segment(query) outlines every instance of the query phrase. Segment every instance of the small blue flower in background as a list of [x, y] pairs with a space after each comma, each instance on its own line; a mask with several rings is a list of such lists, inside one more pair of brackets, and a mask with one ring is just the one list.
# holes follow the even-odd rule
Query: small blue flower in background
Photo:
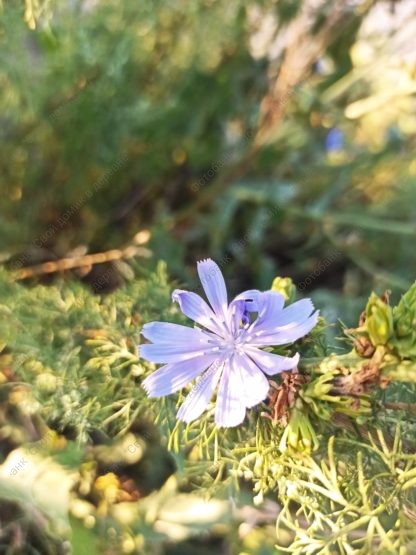
[[328, 153], [342, 150], [344, 147], [344, 135], [342, 131], [338, 128], [334, 127], [334, 128], [330, 129], [326, 136], [325, 143], [325, 148]]
[[143, 386], [150, 397], [166, 396], [179, 390], [201, 375], [197, 382], [178, 411], [177, 417], [186, 422], [194, 421], [205, 411], [218, 385], [215, 410], [215, 422], [220, 427], [231, 427], [239, 425], [245, 418], [246, 409], [258, 404], [267, 397], [269, 385], [266, 375], [273, 375], [296, 367], [300, 356], [287, 357], [263, 351], [262, 347], [292, 343], [307, 334], [317, 323], [318, 313], [309, 299], [300, 300], [284, 309], [284, 298], [279, 292], [250, 290], [240, 294], [229, 305], [224, 279], [218, 265], [209, 259], [197, 263], [198, 274], [211, 307], [198, 294], [177, 289], [171, 296], [179, 305], [183, 313], [198, 324], [193, 328], [166, 322], [154, 322], [143, 325], [142, 335], [154, 343], [140, 345], [140, 356], [150, 362], [166, 364], [144, 380]]

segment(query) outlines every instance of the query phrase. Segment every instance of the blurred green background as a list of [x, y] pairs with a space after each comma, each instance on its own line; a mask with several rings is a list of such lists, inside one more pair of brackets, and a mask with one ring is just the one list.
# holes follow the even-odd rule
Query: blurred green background
[[[302, 295], [311, 295], [328, 318], [352, 324], [370, 291], [392, 288], [398, 296], [416, 276], [416, 103], [416, 6], [414, 0], [193, 0], [71, 0], [0, 1], [0, 261], [27, 283], [53, 283], [57, 275], [86, 282], [97, 292], [110, 292], [131, 278], [130, 254], [136, 255], [134, 273], [147, 277], [161, 259], [166, 262], [168, 274], [184, 287], [195, 287], [195, 262], [209, 256], [219, 263], [234, 294], [243, 288], [268, 288], [276, 275], [292, 277]], [[240, 547], [239, 553], [270, 553], [273, 545], [273, 530], [267, 539]], [[52, 260], [59, 271], [32, 277], [23, 270]], [[107, 253], [95, 264], [86, 254]], [[75, 270], [60, 265], [61, 259], [72, 259]], [[216, 543], [209, 552], [220, 553]]]
[[[415, 100], [414, 5], [408, 1], [272, 1], [124, 2], [79, 1], [55, 3], [30, 0], [4, 4], [1, 13], [1, 57], [0, 250], [3, 258], [18, 256], [17, 265], [118, 248], [133, 243], [139, 232], [150, 232], [151, 259], [142, 263], [151, 266], [159, 259], [166, 260], [171, 276], [191, 283], [196, 259], [210, 256], [218, 261], [237, 292], [242, 286], [268, 287], [275, 274], [288, 275], [308, 291], [320, 289], [355, 298], [373, 287], [404, 289], [414, 277], [416, 223], [414, 142], [416, 130]], [[327, 270], [305, 282], [329, 258]]]

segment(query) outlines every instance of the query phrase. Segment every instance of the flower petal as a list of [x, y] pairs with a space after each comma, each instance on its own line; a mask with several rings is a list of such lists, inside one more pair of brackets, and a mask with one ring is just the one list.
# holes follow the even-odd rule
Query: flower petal
[[187, 344], [191, 342], [199, 344], [204, 344], [208, 345], [211, 342], [210, 337], [201, 330], [197, 328], [192, 328], [172, 323], [162, 322], [150, 322], [143, 326], [141, 333], [146, 339], [155, 343], [168, 343], [170, 344], [183, 343]]
[[259, 368], [267, 375], [272, 375], [295, 368], [297, 366], [299, 359], [299, 353], [292, 357], [287, 357], [263, 351], [253, 347], [247, 347], [245, 351]]
[[200, 296], [195, 293], [177, 289], [172, 292], [172, 300], [178, 303], [181, 310], [185, 315], [206, 328], [217, 334], [221, 334], [222, 330], [217, 322], [217, 318], [212, 310], [204, 300]]
[[246, 310], [249, 312], [259, 312], [258, 300], [262, 293], [258, 290], [248, 290], [243, 292], [236, 296], [232, 302], [238, 301], [240, 300], [244, 300], [246, 304]]
[[203, 355], [192, 359], [166, 365], [160, 368], [145, 379], [142, 384], [149, 397], [160, 397], [171, 394], [184, 387], [210, 366], [214, 361], [217, 355]]
[[247, 331], [246, 341], [255, 346], [278, 345], [292, 342], [307, 334], [316, 324], [318, 316], [318, 311], [311, 315], [314, 308], [310, 299], [305, 299], [298, 301], [283, 309], [284, 297], [276, 292], [269, 291], [261, 294], [258, 301], [259, 307], [259, 311], [258, 318], [255, 320]]
[[215, 313], [224, 320], [225, 318], [228, 304], [226, 287], [224, 279], [219, 267], [211, 258], [197, 263], [198, 274], [206, 295]]
[[280, 293], [273, 291], [267, 291], [260, 294], [257, 301], [258, 307], [258, 316], [251, 326], [250, 331], [259, 331], [265, 329], [269, 329], [273, 326], [277, 316], [282, 313], [282, 311], [284, 304], [284, 297]]
[[317, 323], [319, 311], [315, 311], [308, 319], [303, 322], [294, 325], [290, 327], [273, 330], [264, 329], [261, 331], [256, 331], [248, 337], [247, 342], [254, 346], [260, 346], [281, 345], [294, 342], [309, 333]]
[[242, 384], [240, 371], [232, 367], [232, 357], [230, 361], [225, 361], [224, 369], [222, 373], [217, 396], [215, 412], [215, 421], [218, 427], [233, 427], [239, 425], [244, 420], [246, 411], [245, 398], [241, 394]]
[[198, 345], [190, 344], [184, 345], [183, 343], [175, 344], [169, 344], [161, 343], [159, 344], [148, 344], [140, 345], [139, 352], [140, 357], [151, 362], [158, 363], [174, 363], [194, 358], [200, 356], [218, 352], [218, 347], [196, 344]]
[[178, 411], [177, 418], [188, 423], [199, 417], [207, 407], [212, 397], [221, 375], [224, 364], [216, 360], [212, 365], [201, 377], [188, 395]]
[[313, 302], [309, 299], [302, 299], [292, 304], [285, 308], [278, 314], [277, 314], [275, 319], [276, 325], [279, 329], [289, 327], [295, 326], [304, 321], [311, 315], [314, 309]]
[[270, 387], [267, 379], [263, 373], [254, 363], [249, 357], [244, 354], [236, 354], [233, 358], [232, 367], [233, 371], [240, 373], [240, 389], [242, 386], [242, 392], [245, 406], [248, 408], [252, 407], [262, 402], [267, 396]]

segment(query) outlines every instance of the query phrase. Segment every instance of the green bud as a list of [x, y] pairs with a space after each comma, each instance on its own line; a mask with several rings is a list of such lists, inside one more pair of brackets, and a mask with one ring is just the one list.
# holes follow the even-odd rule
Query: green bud
[[394, 323], [394, 336], [392, 343], [401, 357], [405, 358], [416, 359], [416, 281], [402, 297], [399, 303], [394, 309], [393, 313]]
[[392, 308], [373, 292], [368, 301], [366, 308], [366, 315], [365, 326], [372, 344], [376, 346], [381, 345], [385, 345], [393, 334], [393, 315]]
[[315, 432], [306, 411], [306, 410], [299, 401], [292, 410], [290, 416], [290, 418], [279, 444], [279, 450], [282, 452], [289, 451], [296, 452], [309, 453], [318, 447], [319, 443]]
[[291, 302], [294, 300], [296, 292], [296, 288], [291, 278], [287, 277], [276, 277], [272, 284], [271, 290], [277, 292], [281, 294], [285, 297], [286, 301]]

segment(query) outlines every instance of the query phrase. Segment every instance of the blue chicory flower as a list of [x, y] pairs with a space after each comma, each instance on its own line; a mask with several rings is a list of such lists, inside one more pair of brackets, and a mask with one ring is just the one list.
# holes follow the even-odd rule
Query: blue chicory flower
[[338, 152], [342, 150], [344, 146], [344, 134], [339, 128], [335, 127], [329, 130], [326, 136], [325, 141], [325, 148], [328, 153], [334, 152]]
[[264, 351], [262, 347], [292, 343], [307, 334], [317, 323], [318, 313], [309, 299], [300, 300], [284, 309], [284, 298], [279, 292], [250, 290], [239, 295], [228, 305], [226, 286], [220, 269], [214, 261], [208, 259], [197, 263], [199, 277], [211, 307], [198, 294], [177, 289], [173, 292], [172, 299], [178, 303], [183, 313], [198, 324], [193, 328], [172, 323], [152, 322], [144, 325], [141, 334], [154, 343], [141, 345], [140, 354], [142, 358], [152, 362], [166, 364], [144, 380], [143, 386], [150, 397], [162, 397], [176, 392], [201, 375], [179, 410], [177, 416], [181, 421], [190, 422], [196, 419], [205, 411], [218, 385], [215, 412], [215, 422], [220, 427], [231, 427], [239, 425], [245, 418], [246, 409], [257, 405], [267, 397], [269, 385], [266, 375], [273, 375], [296, 367], [300, 356], [287, 357]]

